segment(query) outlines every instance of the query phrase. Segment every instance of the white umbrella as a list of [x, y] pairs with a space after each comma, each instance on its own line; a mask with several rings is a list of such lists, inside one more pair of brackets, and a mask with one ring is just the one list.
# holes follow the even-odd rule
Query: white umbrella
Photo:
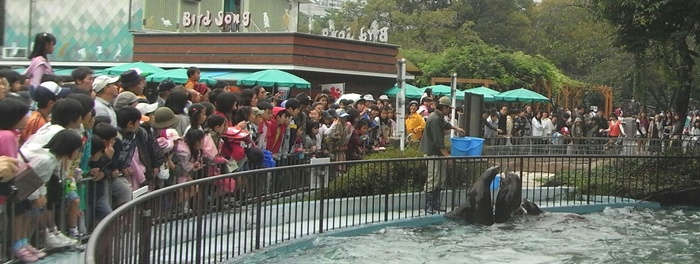
[[340, 100], [343, 99], [352, 100], [353, 102], [357, 102], [361, 97], [362, 99], [362, 95], [355, 93], [347, 93], [349, 94], [344, 94], [336, 100], [336, 104], [339, 104]]

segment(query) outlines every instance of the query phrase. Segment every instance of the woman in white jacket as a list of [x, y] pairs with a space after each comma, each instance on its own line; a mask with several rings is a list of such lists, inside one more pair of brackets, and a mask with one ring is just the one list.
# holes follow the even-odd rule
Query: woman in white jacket
[[544, 111], [541, 111], [536, 114], [536, 116], [532, 118], [531, 125], [531, 130], [533, 139], [533, 144], [539, 145], [541, 144], [545, 144], [547, 139], [545, 138], [547, 126], [543, 118], [542, 119]]
[[[37, 215], [46, 222], [46, 244], [47, 248], [57, 248], [77, 245], [79, 241], [69, 238], [61, 233], [56, 226], [53, 214], [50, 209], [54, 206], [61, 206], [64, 189], [63, 180], [72, 176], [71, 164], [80, 158], [80, 151], [83, 147], [82, 137], [72, 130], [65, 129], [57, 132], [45, 146], [31, 143], [22, 148], [20, 155], [25, 159], [29, 167], [33, 168], [37, 174], [46, 184], [38, 189], [28, 197], [23, 210], [26, 218], [29, 210], [38, 210], [43, 213]], [[27, 241], [34, 230], [27, 224], [21, 233], [27, 235], [19, 240]]]

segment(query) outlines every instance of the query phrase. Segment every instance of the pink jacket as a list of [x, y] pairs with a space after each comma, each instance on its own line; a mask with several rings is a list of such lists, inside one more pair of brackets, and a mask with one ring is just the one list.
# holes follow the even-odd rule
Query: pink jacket
[[41, 84], [41, 80], [44, 74], [53, 74], [52, 68], [49, 62], [42, 56], [37, 56], [32, 59], [30, 64], [26, 70], [24, 74], [30, 79], [30, 86], [37, 87]]

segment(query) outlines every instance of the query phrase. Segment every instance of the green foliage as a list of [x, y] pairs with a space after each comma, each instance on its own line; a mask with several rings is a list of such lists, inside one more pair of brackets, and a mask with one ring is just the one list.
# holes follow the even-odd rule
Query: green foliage
[[[615, 28], [615, 44], [636, 56], [638, 60], [638, 69], [642, 60], [649, 50], [655, 46], [668, 47], [672, 58], [664, 61], [670, 67], [677, 84], [674, 88], [674, 101], [675, 110], [679, 112], [681, 119], [685, 118], [691, 95], [693, 80], [693, 69], [695, 65], [695, 59], [698, 55], [695, 51], [696, 44], [700, 39], [700, 4], [696, 1], [674, 0], [591, 0], [592, 6], [600, 17], [610, 22]], [[676, 126], [677, 130], [673, 133], [680, 133], [683, 126]]]
[[541, 80], [546, 80], [555, 86], [564, 83], [577, 83], [570, 79], [560, 71], [553, 64], [543, 57], [538, 55], [534, 56], [528, 55], [522, 52], [506, 52], [498, 48], [482, 44], [458, 47], [450, 48], [439, 54], [428, 54], [424, 52], [410, 50], [405, 52], [406, 56], [423, 70], [424, 76], [418, 78], [419, 85], [427, 85], [431, 77], [443, 77], [455, 72], [460, 76], [467, 76], [471, 78], [491, 79], [499, 83], [500, 87], [511, 88], [531, 87]]
[[[329, 187], [324, 194], [324, 198], [334, 198], [385, 194], [423, 191], [427, 176], [427, 164], [425, 160], [406, 161], [398, 159], [420, 157], [424, 155], [414, 148], [408, 148], [403, 152], [397, 149], [392, 149], [366, 156], [367, 163], [360, 164], [348, 167], [346, 172], [329, 183]], [[484, 161], [464, 161], [448, 164], [445, 187], [450, 189], [457, 188], [466, 188], [488, 167], [488, 163]]]
[[542, 186], [548, 187], [571, 186], [576, 188], [576, 193], [580, 195], [593, 195], [612, 196], [639, 199], [645, 199], [656, 193], [667, 191], [681, 190], [700, 186], [700, 176], [697, 172], [700, 167], [700, 160], [692, 156], [688, 156], [681, 153], [667, 153], [662, 157], [632, 159], [628, 158], [611, 160], [588, 171], [589, 170], [574, 170], [562, 172], [548, 179]]

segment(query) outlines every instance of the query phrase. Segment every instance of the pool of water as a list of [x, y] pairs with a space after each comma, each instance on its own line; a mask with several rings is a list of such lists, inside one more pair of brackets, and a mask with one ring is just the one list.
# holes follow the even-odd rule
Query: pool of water
[[360, 236], [344, 237], [322, 236], [315, 238], [310, 247], [299, 249], [288, 254], [275, 256], [262, 253], [254, 254], [240, 261], [246, 263], [479, 263], [696, 263], [700, 258], [700, 211], [696, 208], [679, 208], [653, 209], [626, 207], [622, 208], [607, 208], [601, 212], [579, 215], [563, 213], [551, 213], [541, 216], [529, 216], [516, 219], [510, 223], [484, 227], [449, 221], [426, 226], [406, 228], [385, 228], [373, 233]]

